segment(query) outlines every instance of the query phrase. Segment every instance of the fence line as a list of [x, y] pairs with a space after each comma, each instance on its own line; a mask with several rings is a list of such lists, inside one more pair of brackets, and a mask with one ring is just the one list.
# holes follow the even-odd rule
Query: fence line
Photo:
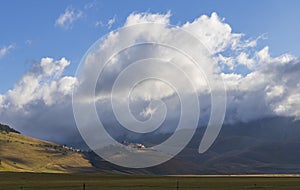
[[[201, 188], [197, 186], [191, 187], [193, 186], [185, 187], [180, 187], [179, 182], [177, 179], [176, 183], [177, 184], [173, 186], [169, 186], [151, 185], [128, 185], [124, 186], [110, 185], [104, 185], [100, 187], [107, 188], [114, 188], [118, 189], [127, 188], [161, 188], [176, 189], [176, 190], [188, 188], [188, 189], [195, 188]], [[82, 184], [82, 185], [58, 186], [53, 186], [49, 185], [49, 188], [53, 189], [70, 188], [75, 188], [77, 189], [82, 188], [82, 190], [89, 190], [88, 185], [89, 184], [83, 183]], [[34, 186], [20, 186], [19, 189], [22, 190], [39, 189], [44, 187]]]

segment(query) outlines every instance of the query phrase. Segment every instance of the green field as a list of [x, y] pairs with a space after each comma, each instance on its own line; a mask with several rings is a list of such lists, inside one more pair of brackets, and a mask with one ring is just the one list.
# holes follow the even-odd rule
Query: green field
[[147, 176], [125, 175], [110, 175], [88, 174], [53, 174], [21, 173], [0, 173], [0, 190], [19, 190], [21, 189], [28, 190], [32, 189], [37, 190], [79, 190], [83, 189], [83, 185], [85, 182], [85, 190], [104, 190], [108, 189], [117, 190], [124, 190], [130, 189], [135, 190], [152, 189], [156, 190], [167, 189], [177, 189], [177, 181], [178, 183], [178, 189], [189, 189], [230, 190], [253, 189], [273, 190], [278, 189], [286, 190], [293, 189], [300, 189], [300, 177], [188, 177], [180, 176], [182, 177], [170, 176]]

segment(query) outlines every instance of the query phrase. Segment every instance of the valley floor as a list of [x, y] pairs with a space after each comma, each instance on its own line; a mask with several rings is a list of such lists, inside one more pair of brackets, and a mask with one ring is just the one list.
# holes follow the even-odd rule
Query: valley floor
[[112, 175], [90, 174], [58, 174], [36, 173], [12, 173], [2, 172], [0, 175], [0, 190], [17, 190], [21, 189], [32, 190], [83, 190], [81, 189], [90, 190], [125, 190], [130, 189], [143, 190], [182, 189], [221, 190], [262, 189], [279, 190], [300, 189], [300, 176], [219, 176], [148, 176], [126, 175]]

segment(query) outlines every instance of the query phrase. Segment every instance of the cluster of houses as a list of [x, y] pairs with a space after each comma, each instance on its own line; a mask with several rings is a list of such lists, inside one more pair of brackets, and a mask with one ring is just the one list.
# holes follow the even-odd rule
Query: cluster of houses
[[62, 148], [66, 149], [73, 152], [83, 152], [83, 150], [71, 147], [64, 145], [62, 145]]
[[145, 149], [146, 147], [146, 146], [140, 143], [131, 143], [126, 141], [122, 141], [122, 144], [131, 148], [140, 149]]

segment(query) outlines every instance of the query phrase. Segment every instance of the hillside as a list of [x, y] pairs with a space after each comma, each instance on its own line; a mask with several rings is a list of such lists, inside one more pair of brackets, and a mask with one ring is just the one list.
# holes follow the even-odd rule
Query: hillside
[[[198, 154], [198, 147], [204, 131], [203, 127], [199, 128], [194, 137], [186, 148], [178, 155], [169, 161], [158, 166], [137, 170], [131, 169], [126, 171], [132, 173], [171, 174], [261, 174], [300, 174], [300, 121], [293, 118], [277, 117], [272, 118], [266, 118], [245, 123], [238, 123], [230, 125], [224, 125], [217, 139], [211, 148], [203, 154]], [[97, 168], [103, 168], [110, 165], [94, 154], [92, 152], [88, 157], [92, 164]], [[116, 158], [124, 159], [126, 155], [124, 151], [119, 151]], [[143, 138], [136, 142], [147, 144], [151, 144]], [[115, 170], [125, 170], [125, 168], [115, 166]], [[157, 137], [156, 141], [159, 142], [161, 138], [161, 135]], [[155, 140], [151, 139], [152, 144]]]
[[57, 144], [32, 138], [21, 134], [9, 127], [5, 125], [0, 125], [0, 171], [25, 172], [57, 172], [61, 173], [76, 172], [91, 172], [95, 171], [87, 159], [85, 159], [84, 155], [75, 151], [63, 147]]
[[20, 134], [21, 133], [17, 131], [7, 125], [4, 125], [0, 123], [0, 131], [2, 132], [6, 132], [7, 133], [12, 132]]
[[[203, 154], [198, 154], [198, 148], [204, 129], [199, 130], [187, 148], [177, 156], [177, 159], [181, 160], [185, 167], [180, 173], [209, 174], [300, 174], [300, 121], [293, 118], [277, 117], [272, 118], [266, 118], [245, 123], [238, 123], [231, 125], [224, 125], [217, 139], [211, 148]], [[168, 168], [168, 162], [164, 165]]]
[[[200, 127], [189, 144], [179, 155], [167, 162], [157, 166], [143, 169], [133, 169], [120, 167], [112, 164], [104, 160], [91, 151], [79, 153], [57, 144], [40, 140], [25, 136], [10, 128], [1, 126], [0, 131], [0, 171], [16, 171], [20, 172], [24, 171], [39, 172], [90, 172], [113, 173], [144, 174], [248, 174], [300, 174], [300, 121], [292, 118], [278, 117], [274, 118], [267, 118], [245, 123], [238, 123], [231, 125], [224, 125], [219, 136], [211, 148], [203, 154], [198, 154], [198, 148], [200, 141], [205, 129]], [[128, 150], [112, 146], [102, 151], [110, 152], [114, 159], [127, 159], [128, 154]], [[167, 138], [170, 134], [161, 134], [151, 139], [136, 139], [136, 143], [140, 143], [144, 144], [148, 147], [163, 139]], [[143, 148], [142, 151], [134, 151], [142, 154], [149, 154], [149, 150]]]

